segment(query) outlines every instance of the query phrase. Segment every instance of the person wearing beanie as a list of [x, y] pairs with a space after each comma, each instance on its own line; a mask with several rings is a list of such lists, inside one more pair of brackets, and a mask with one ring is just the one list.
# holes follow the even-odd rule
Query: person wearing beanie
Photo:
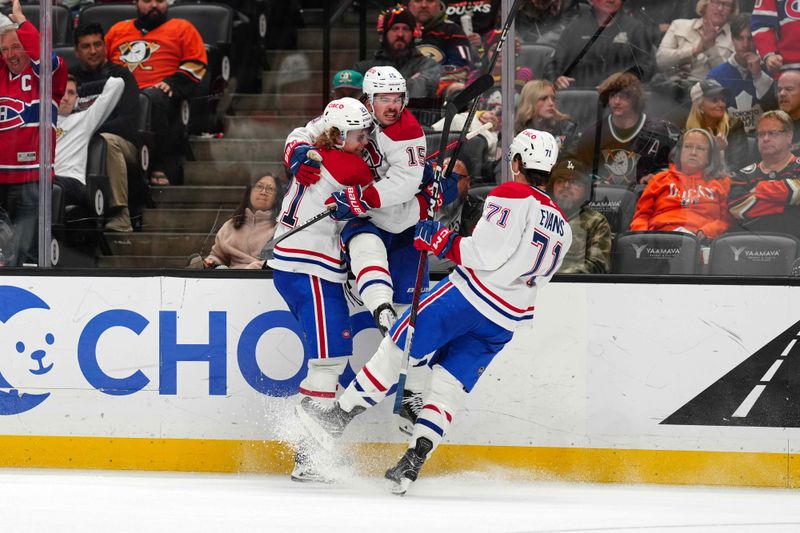
[[378, 18], [378, 31], [382, 36], [381, 45], [374, 58], [356, 63], [354, 70], [362, 74], [374, 66], [393, 66], [402, 74], [406, 81], [409, 98], [435, 98], [440, 76], [440, 67], [435, 60], [422, 54], [414, 44], [414, 40], [417, 24], [413, 16], [404, 6], [398, 5], [380, 14]]

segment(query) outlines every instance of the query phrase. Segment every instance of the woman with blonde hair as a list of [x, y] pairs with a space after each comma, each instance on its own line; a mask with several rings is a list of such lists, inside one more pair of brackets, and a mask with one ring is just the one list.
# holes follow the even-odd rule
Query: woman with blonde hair
[[557, 109], [556, 93], [554, 85], [549, 81], [541, 79], [528, 81], [522, 88], [519, 104], [516, 111], [515, 126], [515, 134], [525, 129], [534, 129], [551, 133], [557, 141], [561, 152], [569, 152], [576, 146], [578, 139], [577, 125], [568, 116]]
[[743, 123], [738, 118], [730, 117], [727, 111], [727, 90], [714, 79], [706, 79], [692, 87], [691, 93], [692, 105], [685, 126], [686, 130], [699, 128], [708, 131], [714, 138], [717, 149], [722, 155], [725, 163], [730, 170], [736, 171], [752, 162], [755, 158], [751, 156]]

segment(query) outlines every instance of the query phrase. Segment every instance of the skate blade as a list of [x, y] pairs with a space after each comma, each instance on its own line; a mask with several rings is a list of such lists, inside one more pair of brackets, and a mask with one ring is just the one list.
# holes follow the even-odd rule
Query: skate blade
[[319, 474], [299, 474], [291, 473], [290, 479], [295, 482], [304, 483], [310, 483], [331, 484], [335, 483], [335, 480]]
[[310, 417], [300, 405], [297, 405], [295, 409], [297, 415], [300, 421], [314, 440], [316, 440], [325, 451], [332, 451], [334, 447], [335, 441], [314, 419]]
[[396, 482], [392, 481], [391, 493], [398, 496], [404, 496], [406, 493], [412, 481], [407, 478], [402, 478], [400, 482]]

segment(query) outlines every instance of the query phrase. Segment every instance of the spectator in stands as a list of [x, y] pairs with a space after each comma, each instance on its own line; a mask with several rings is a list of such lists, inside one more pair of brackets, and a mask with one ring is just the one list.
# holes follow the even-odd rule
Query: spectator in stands
[[588, 206], [591, 190], [591, 179], [588, 168], [579, 160], [569, 156], [561, 158], [551, 172], [549, 187], [552, 196], [567, 218], [573, 233], [573, 241], [559, 270], [560, 273], [607, 273], [610, 267], [611, 241], [611, 229], [606, 217]]
[[551, 133], [559, 144], [560, 153], [573, 152], [577, 146], [578, 138], [577, 124], [567, 115], [560, 112], [557, 108], [555, 88], [552, 83], [546, 80], [533, 80], [526, 83], [521, 92], [520, 101], [515, 114], [515, 134], [525, 129], [534, 129]]
[[666, 79], [665, 85], [671, 88], [676, 99], [684, 101], [692, 85], [707, 77], [711, 69], [725, 62], [734, 52], [729, 20], [740, 11], [736, 0], [698, 0], [696, 10], [699, 18], [673, 20], [656, 53], [656, 62], [661, 75]]
[[180, 159], [183, 155], [182, 128], [180, 117], [181, 102], [191, 97], [194, 90], [206, 74], [207, 56], [202, 38], [192, 24], [183, 19], [167, 19], [168, 0], [136, 0], [137, 18], [116, 23], [107, 33], [105, 43], [109, 59], [128, 68], [133, 74], [140, 89], [150, 98], [152, 105], [152, 128], [156, 135], [155, 151], [151, 156], [151, 185], [169, 185], [170, 173], [175, 180], [180, 176]]
[[439, 64], [432, 58], [422, 54], [420, 50], [413, 44], [416, 20], [409, 10], [401, 6], [396, 6], [379, 15], [379, 26], [382, 36], [380, 49], [376, 53], [373, 59], [358, 62], [355, 66], [355, 70], [363, 74], [373, 66], [393, 66], [402, 74], [406, 81], [407, 93], [407, 98], [435, 98], [439, 82], [440, 70]]
[[724, 233], [731, 224], [728, 208], [728, 199], [732, 180], [726, 175], [721, 155], [710, 133], [702, 129], [692, 129], [686, 131], [671, 156], [672, 163], [667, 171], [655, 175], [649, 182], [637, 204], [635, 213], [630, 226], [631, 231], [680, 231], [696, 235], [701, 241], [712, 240]]
[[91, 100], [90, 92], [95, 98], [102, 90], [102, 86], [110, 77], [119, 78], [124, 82], [124, 90], [120, 99], [109, 115], [96, 131], [101, 134], [106, 141], [106, 165], [112, 188], [110, 203], [111, 210], [116, 212], [109, 224], [110, 229], [117, 228], [127, 232], [131, 226], [130, 213], [128, 206], [128, 189], [129, 185], [128, 168], [137, 168], [139, 165], [136, 145], [139, 140], [135, 125], [139, 115], [139, 90], [135, 79], [129, 69], [108, 60], [102, 27], [96, 23], [81, 24], [75, 31], [75, 53], [78, 64], [69, 70], [74, 77], [79, 88], [81, 101]]
[[580, 3], [576, 0], [526, 0], [516, 15], [515, 29], [522, 42], [528, 44], [532, 43], [556, 46], [564, 30], [579, 13]]
[[203, 261], [205, 268], [216, 268], [221, 266], [232, 268], [261, 269], [264, 263], [260, 257], [261, 249], [274, 235], [279, 199], [283, 196], [276, 179], [271, 173], [261, 177], [246, 188], [242, 200], [229, 220], [225, 222], [217, 233], [211, 252]]
[[438, 94], [442, 94], [449, 84], [456, 82], [465, 82], [469, 71], [473, 64], [473, 54], [470, 43], [460, 25], [447, 19], [442, 0], [409, 0], [408, 9], [415, 18], [420, 28], [420, 35], [415, 40], [415, 44], [421, 53], [434, 59], [441, 67]]
[[[86, 174], [89, 144], [92, 137], [114, 110], [124, 91], [124, 82], [121, 78], [111, 77], [100, 85], [92, 83], [102, 91], [86, 110], [75, 109], [78, 98], [78, 84], [73, 76], [69, 75], [65, 93], [60, 103], [56, 138], [55, 179], [61, 186], [64, 191], [66, 205], [84, 205], [86, 201]], [[117, 208], [104, 227], [107, 231], [126, 232], [132, 231], [128, 207]], [[115, 196], [123, 192], [127, 199], [127, 174], [109, 175], [112, 198], [110, 204], [119, 206]], [[122, 184], [118, 180], [125, 180]]]
[[758, 149], [761, 155], [761, 160], [742, 169], [734, 175], [730, 196], [730, 213], [746, 230], [787, 233], [800, 237], [800, 199], [797, 194], [800, 189], [800, 159], [792, 150], [792, 119], [784, 111], [768, 111], [761, 116], [757, 124]]
[[778, 103], [781, 110], [788, 114], [793, 122], [793, 150], [800, 148], [800, 71], [792, 70], [782, 72], [777, 83]]
[[[16, 248], [14, 255], [18, 263], [38, 263], [39, 166], [39, 127], [33, 127], [40, 123], [40, 102], [38, 68], [40, 62], [39, 33], [35, 26], [25, 18], [18, 0], [13, 0], [10, 18], [0, 14], [0, 99], [0, 117], [2, 121], [0, 133], [0, 206], [6, 210], [15, 226]], [[47, 108], [55, 113], [59, 102], [65, 91], [67, 72], [62, 59], [53, 54], [51, 59], [52, 73], [52, 105], [48, 103]], [[52, 131], [53, 149], [55, 148], [55, 123]]]
[[762, 70], [761, 59], [756, 52], [750, 30], [750, 17], [744, 13], [734, 17], [730, 23], [732, 40], [735, 52], [727, 61], [715, 67], [709, 72], [708, 77], [718, 82], [727, 89], [726, 104], [731, 117], [740, 119], [743, 123], [746, 133], [754, 132], [757, 119], [763, 111], [777, 107], [773, 89], [773, 79]]
[[752, 11], [751, 28], [756, 48], [763, 59], [768, 70], [772, 75], [777, 76], [781, 70], [800, 69], [800, 16], [796, 2], [783, 0], [758, 0]]
[[678, 19], [692, 18], [695, 13], [696, 0], [661, 0], [657, 2], [650, 0], [627, 0], [623, 8], [627, 13], [641, 21], [645, 26], [653, 39], [653, 45], [657, 47], [673, 20]]
[[726, 107], [728, 91], [715, 80], [711, 79], [706, 79], [694, 85], [691, 90], [692, 106], [686, 124], [685, 129], [703, 128], [714, 136], [716, 148], [723, 154], [723, 158], [728, 169], [739, 169], [756, 158], [749, 153], [749, 146], [742, 122], [738, 119], [729, 117]]
[[348, 97], [356, 99], [360, 99], [363, 93], [362, 89], [363, 85], [363, 74], [354, 70], [342, 70], [335, 74], [332, 81], [332, 99], [338, 99]]
[[[582, 132], [577, 150], [578, 156], [601, 182], [628, 186], [632, 188], [639, 183], [646, 183], [653, 174], [666, 169], [669, 163], [669, 154], [680, 136], [680, 130], [673, 124], [665, 120], [648, 116], [644, 113], [645, 95], [639, 78], [631, 72], [613, 74], [598, 87], [600, 103], [609, 107], [610, 114], [600, 122]], [[599, 150], [595, 149], [599, 127]]]
[[447, 2], [446, 13], [447, 19], [459, 21], [470, 43], [475, 47], [480, 47], [482, 43], [481, 39], [490, 31], [501, 25], [499, 14], [501, 0], [451, 0]]
[[[616, 72], [630, 70], [637, 72], [641, 79], [648, 80], [653, 74], [653, 60], [646, 29], [639, 21], [621, 11], [622, 0], [590, 0], [591, 9], [580, 14], [566, 27], [559, 40], [554, 58], [555, 72], [555, 85], [559, 90], [572, 86], [594, 88], [610, 75]], [[595, 42], [586, 48], [591, 38], [601, 27], [605, 27]], [[573, 70], [566, 72], [571, 65]]]

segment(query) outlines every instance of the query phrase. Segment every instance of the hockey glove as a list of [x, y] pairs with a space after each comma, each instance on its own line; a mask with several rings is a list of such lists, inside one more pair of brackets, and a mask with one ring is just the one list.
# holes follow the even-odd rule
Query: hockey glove
[[305, 186], [309, 186], [314, 184], [320, 180], [320, 162], [309, 156], [309, 152], [314, 152], [314, 146], [307, 144], [298, 144], [293, 150], [291, 155], [289, 169], [299, 184]]
[[334, 220], [347, 221], [364, 215], [372, 208], [364, 198], [364, 193], [362, 189], [358, 184], [333, 193], [325, 203], [330, 209], [333, 205], [330, 215]]
[[417, 223], [415, 230], [414, 246], [417, 250], [424, 251], [429, 251], [443, 260], [459, 237], [456, 233], [448, 229], [439, 222], [430, 220], [425, 220]]
[[[437, 211], [443, 206], [451, 203], [458, 198], [458, 183], [461, 178], [460, 174], [453, 172], [447, 177], [442, 176], [439, 193], [434, 210]], [[422, 183], [418, 195], [424, 202], [426, 206], [430, 205], [433, 194], [434, 174], [434, 166], [427, 162], [424, 170]]]

